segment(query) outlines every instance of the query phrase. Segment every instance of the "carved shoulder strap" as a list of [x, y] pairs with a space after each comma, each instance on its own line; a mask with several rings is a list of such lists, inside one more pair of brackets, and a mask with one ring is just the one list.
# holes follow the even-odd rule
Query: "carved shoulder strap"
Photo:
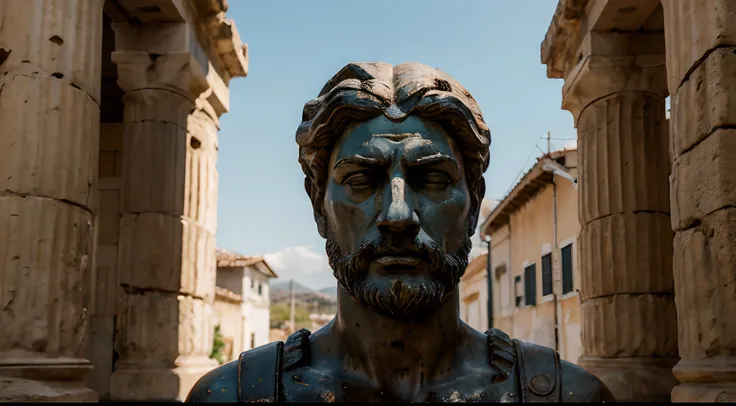
[[240, 403], [279, 403], [281, 399], [280, 374], [282, 362], [282, 356], [284, 343], [282, 341], [274, 342], [243, 352], [238, 359], [238, 398]]
[[311, 332], [306, 329], [300, 329], [287, 338], [285, 344], [283, 366], [283, 371], [288, 371], [294, 368], [304, 366], [309, 364], [309, 339]]
[[493, 328], [485, 332], [489, 350], [488, 350], [491, 367], [498, 373], [493, 383], [502, 382], [508, 379], [516, 363], [513, 344], [511, 339], [503, 331]]
[[558, 353], [552, 349], [538, 345], [518, 340], [513, 340], [518, 361], [519, 383], [522, 403], [557, 403], [561, 402], [560, 362]]

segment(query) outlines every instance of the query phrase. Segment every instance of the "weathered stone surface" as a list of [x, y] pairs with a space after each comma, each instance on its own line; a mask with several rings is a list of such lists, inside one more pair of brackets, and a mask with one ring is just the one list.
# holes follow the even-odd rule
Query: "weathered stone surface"
[[186, 131], [188, 118], [195, 105], [193, 101], [179, 93], [157, 89], [146, 89], [129, 90], [123, 97], [125, 105], [124, 124], [139, 123], [147, 121], [152, 121], [170, 124], [178, 126]]
[[577, 364], [598, 377], [610, 390], [617, 402], [624, 402], [641, 403], [652, 402], [669, 403], [671, 390], [678, 383], [672, 373], [672, 367], [677, 361], [677, 357], [663, 357], [602, 358], [586, 357], [581, 357]]
[[[217, 364], [207, 357], [212, 347], [211, 305], [214, 295], [216, 272], [215, 244], [217, 177], [216, 169], [218, 117], [229, 108], [227, 83], [231, 77], [245, 75], [244, 67], [233, 66], [229, 59], [242, 60], [244, 48], [226, 49], [213, 60], [208, 59], [216, 45], [228, 38], [232, 44], [240, 43], [237, 32], [207, 31], [203, 20], [213, 16], [200, 16], [199, 20], [190, 19], [193, 9], [183, 6], [181, 15], [164, 10], [145, 21], [169, 21], [168, 25], [148, 24], [142, 27], [115, 23], [116, 51], [111, 56], [118, 69], [118, 84], [126, 93], [123, 99], [125, 106], [122, 160], [115, 156], [116, 173], [122, 173], [122, 213], [118, 261], [121, 283], [127, 290], [118, 310], [116, 345], [119, 357], [111, 382], [110, 394], [112, 400], [182, 400], [199, 377]], [[202, 43], [211, 49], [207, 55], [196, 40], [203, 34], [212, 40]], [[125, 10], [136, 10], [136, 1], [121, 2]], [[229, 21], [218, 13], [219, 28]]]
[[187, 152], [184, 212], [184, 216], [195, 221], [211, 233], [216, 233], [216, 205], [212, 202], [216, 202], [218, 179], [218, 175], [216, 167], [216, 151], [212, 150], [211, 143], [207, 149], [200, 142], [196, 135], [191, 134]]
[[154, 289], [172, 293], [181, 292], [210, 300], [214, 294], [215, 279], [214, 236], [188, 220], [177, 217], [152, 213], [144, 213], [136, 215], [124, 215], [121, 220], [121, 236], [119, 244], [119, 267], [120, 283], [138, 289]]
[[687, 230], [677, 232], [674, 241], [674, 270], [679, 333], [679, 347], [681, 356], [687, 360], [711, 359], [715, 366], [720, 361], [713, 357], [736, 356], [736, 251], [734, 247], [736, 240], [736, 208], [730, 207], [715, 212], [703, 218], [699, 224]]
[[716, 47], [731, 46], [736, 46], [736, 1], [732, 0], [668, 0], [663, 2], [666, 44], [668, 82], [670, 94], [678, 94], [678, 89], [687, 78], [692, 69], [696, 67], [704, 56]]
[[94, 403], [98, 401], [98, 394], [85, 386], [84, 382], [80, 381], [41, 381], [15, 377], [0, 376], [0, 402], [84, 402]]
[[124, 137], [122, 204], [121, 209], [123, 214], [142, 213], [158, 213], [177, 216], [184, 215], [185, 164], [186, 166], [187, 142], [186, 130], [178, 125], [157, 121], [144, 121], [137, 123], [129, 123], [125, 124]]
[[161, 24], [131, 25], [127, 23], [113, 23], [113, 29], [115, 33], [115, 47], [116, 51], [135, 52], [143, 52], [160, 55], [182, 52], [190, 52], [194, 55], [200, 55], [204, 63], [208, 61], [197, 40], [195, 28], [183, 21]]
[[87, 358], [93, 363], [95, 367], [94, 371], [87, 376], [86, 382], [89, 387], [97, 392], [100, 397], [104, 399], [109, 397], [110, 387], [110, 376], [113, 371], [113, 351], [114, 323], [114, 315], [104, 316], [90, 316], [89, 344], [87, 350]]
[[121, 300], [116, 329], [120, 339], [116, 341], [116, 350], [121, 357], [115, 369], [143, 369], [176, 368], [179, 357], [186, 356], [208, 357], [211, 348], [213, 327], [206, 316], [206, 303], [202, 300], [183, 295], [153, 292], [146, 292], [141, 294], [126, 293]]
[[[0, 33], [0, 48], [9, 53], [7, 59], [0, 66], [0, 73], [8, 72], [12, 75], [18, 74], [43, 78], [58, 77], [64, 87], [76, 86], [98, 105], [100, 98], [101, 51], [103, 2], [96, 0], [85, 0], [53, 7], [32, 6], [25, 0], [3, 0], [0, 4], [0, 15], [5, 16]], [[88, 121], [80, 121], [76, 123], [87, 125]], [[0, 105], [6, 105], [4, 100]]]
[[584, 225], [593, 220], [613, 214], [634, 211], [644, 211], [668, 214], [670, 210], [668, 179], [670, 169], [664, 99], [650, 93], [640, 92], [624, 92], [595, 101], [582, 112], [578, 125], [580, 221]]
[[672, 146], [672, 154], [675, 159], [696, 145], [711, 134], [716, 128], [723, 127], [736, 128], [736, 48], [722, 48], [715, 50], [699, 65], [671, 98], [673, 127]]
[[608, 56], [592, 55], [582, 61], [570, 74], [563, 87], [563, 97], [562, 108], [572, 113], [575, 125], [577, 128], [580, 116], [586, 107], [595, 100], [620, 92], [648, 91], [664, 98], [666, 94], [666, 84], [663, 75], [665, 70], [664, 55], [640, 55]]
[[84, 290], [89, 277], [93, 238], [91, 214], [87, 211], [53, 199], [29, 196], [25, 197], [0, 195], [0, 267], [0, 324], [3, 328], [0, 337], [0, 363], [11, 354], [35, 354], [48, 358], [61, 357], [82, 359], [85, 353], [87, 314], [84, 304]]
[[117, 258], [117, 245], [113, 244], [98, 244], [96, 248], [95, 259], [95, 270], [92, 274], [92, 279], [89, 285], [87, 295], [89, 298], [87, 304], [87, 310], [90, 315], [109, 316], [114, 316], [117, 311], [117, 306], [118, 298], [122, 291], [119, 285], [118, 277]]
[[668, 95], [665, 71], [665, 58], [662, 37], [659, 33], [588, 32], [583, 38], [577, 51], [577, 59], [574, 66], [566, 76], [562, 91], [562, 108], [572, 113], [575, 126], [578, 126], [580, 114], [594, 101], [619, 92], [648, 92], [663, 98]]
[[[649, 25], [653, 15], [657, 13], [657, 9], [660, 5], [660, 0], [593, 0], [587, 10], [587, 27], [591, 30], [606, 32], [633, 32], [642, 32], [652, 31]], [[656, 34], [662, 34], [655, 31]]]
[[[191, 8], [190, 4], [181, 1], [161, 0], [153, 2], [149, 0], [117, 0], [120, 12], [124, 12], [128, 16], [136, 18], [144, 24], [157, 25], [164, 25], [159, 23], [177, 23], [191, 19]], [[153, 5], [155, 5], [155, 9], [151, 10]]]
[[209, 359], [200, 359], [199, 365], [195, 365], [172, 368], [148, 368], [144, 369], [130, 368], [116, 370], [112, 375], [111, 386], [111, 398], [120, 401], [150, 401], [154, 400], [173, 401], [184, 401], [190, 390], [201, 377], [218, 365], [216, 361]]
[[581, 303], [582, 323], [583, 356], [588, 357], [613, 358], [638, 357], [677, 357], [677, 330], [675, 305], [672, 295], [662, 295], [646, 294], [634, 295], [623, 294], [585, 300]]
[[3, 130], [0, 139], [0, 148], [3, 152], [3, 157], [0, 161], [0, 190], [7, 190], [15, 193], [36, 195], [66, 200], [88, 208], [93, 208], [96, 200], [94, 185], [97, 178], [98, 161], [99, 107], [87, 94], [63, 81], [53, 77], [45, 77], [38, 74], [20, 74], [13, 72], [0, 76], [0, 120]]
[[180, 273], [180, 291], [205, 299], [208, 303], [214, 300], [214, 294], [216, 282], [216, 248], [215, 235], [209, 232], [191, 221], [182, 221], [183, 228], [182, 245], [182, 267]]
[[678, 158], [674, 163], [672, 175], [670, 179], [672, 208], [672, 227], [676, 230], [683, 230], [695, 224], [709, 214], [726, 207], [732, 207], [736, 205], [736, 151], [736, 130], [730, 129], [719, 129], [691, 150]]
[[200, 103], [200, 98], [197, 103], [203, 106], [197, 109], [187, 116], [187, 129], [190, 135], [196, 135], [196, 137], [202, 144], [201, 148], [206, 151], [216, 153], [218, 149], [218, 134], [219, 126], [216, 119], [209, 113], [216, 113], [207, 106], [210, 103]]
[[202, 21], [203, 27], [213, 34], [210, 40], [210, 44], [217, 55], [220, 56], [221, 62], [217, 64], [216, 69], [226, 84], [231, 78], [238, 77], [244, 77], [248, 75], [249, 59], [248, 46], [242, 42], [234, 21], [227, 19], [224, 14], [217, 14], [206, 18]]
[[111, 54], [112, 61], [118, 65], [118, 85], [127, 93], [135, 90], [148, 89], [168, 90], [186, 97], [193, 101], [209, 88], [204, 72], [207, 67], [194, 55], [189, 52], [181, 52], [171, 53], [159, 56], [155, 56], [147, 52], [133, 51], [116, 51]]
[[628, 212], [623, 214], [615, 214], [593, 221], [585, 226], [579, 234], [580, 270], [581, 283], [580, 292], [583, 300], [587, 299], [618, 294], [672, 294], [674, 287], [672, 271], [672, 233], [669, 216], [657, 213], [641, 212]]
[[736, 402], [736, 385], [733, 372], [736, 368], [736, 357], [722, 357], [690, 360], [682, 359], [673, 369], [674, 376], [682, 383], [672, 390], [672, 402], [678, 402], [703, 403], [707, 402], [722, 403], [731, 403]]
[[547, 78], [564, 78], [575, 63], [574, 56], [581, 38], [584, 34], [585, 25], [580, 21], [590, 0], [563, 1], [559, 1], [551, 22], [541, 46], [541, 62], [547, 66]]

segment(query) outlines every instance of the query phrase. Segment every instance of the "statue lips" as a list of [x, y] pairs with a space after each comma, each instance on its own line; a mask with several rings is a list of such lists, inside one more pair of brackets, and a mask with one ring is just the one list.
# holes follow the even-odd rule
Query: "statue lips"
[[409, 272], [411, 273], [417, 271], [419, 266], [424, 261], [418, 249], [399, 250], [393, 249], [381, 250], [379, 249], [373, 262], [380, 269], [385, 272]]

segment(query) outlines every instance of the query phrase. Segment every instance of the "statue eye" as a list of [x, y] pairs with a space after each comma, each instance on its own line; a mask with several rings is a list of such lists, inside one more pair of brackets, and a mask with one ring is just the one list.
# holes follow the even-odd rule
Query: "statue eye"
[[376, 181], [368, 174], [364, 172], [360, 172], [349, 176], [343, 183], [353, 189], [362, 190], [373, 187]]
[[432, 171], [427, 173], [426, 173], [420, 177], [420, 183], [430, 188], [442, 190], [448, 186], [452, 183], [450, 177], [442, 172], [436, 171]]

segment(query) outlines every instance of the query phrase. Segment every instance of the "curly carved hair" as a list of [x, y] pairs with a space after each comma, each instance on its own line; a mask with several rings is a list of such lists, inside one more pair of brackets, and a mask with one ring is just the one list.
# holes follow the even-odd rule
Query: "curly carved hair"
[[[480, 204], [485, 192], [485, 183], [482, 176], [489, 164], [490, 131], [482, 116], [479, 106], [467, 90], [450, 76], [438, 69], [417, 63], [406, 63], [395, 66], [385, 63], [349, 63], [326, 83], [317, 98], [306, 103], [303, 110], [302, 122], [296, 132], [296, 141], [299, 146], [299, 161], [305, 176], [305, 187], [315, 211], [322, 214], [322, 204], [326, 186], [327, 166], [333, 145], [351, 123], [368, 120], [383, 115], [393, 121], [402, 121], [411, 114], [430, 119], [442, 125], [454, 138], [463, 156], [466, 181], [471, 192], [470, 233], [474, 229]], [[319, 225], [321, 233], [324, 237], [324, 225]]]

